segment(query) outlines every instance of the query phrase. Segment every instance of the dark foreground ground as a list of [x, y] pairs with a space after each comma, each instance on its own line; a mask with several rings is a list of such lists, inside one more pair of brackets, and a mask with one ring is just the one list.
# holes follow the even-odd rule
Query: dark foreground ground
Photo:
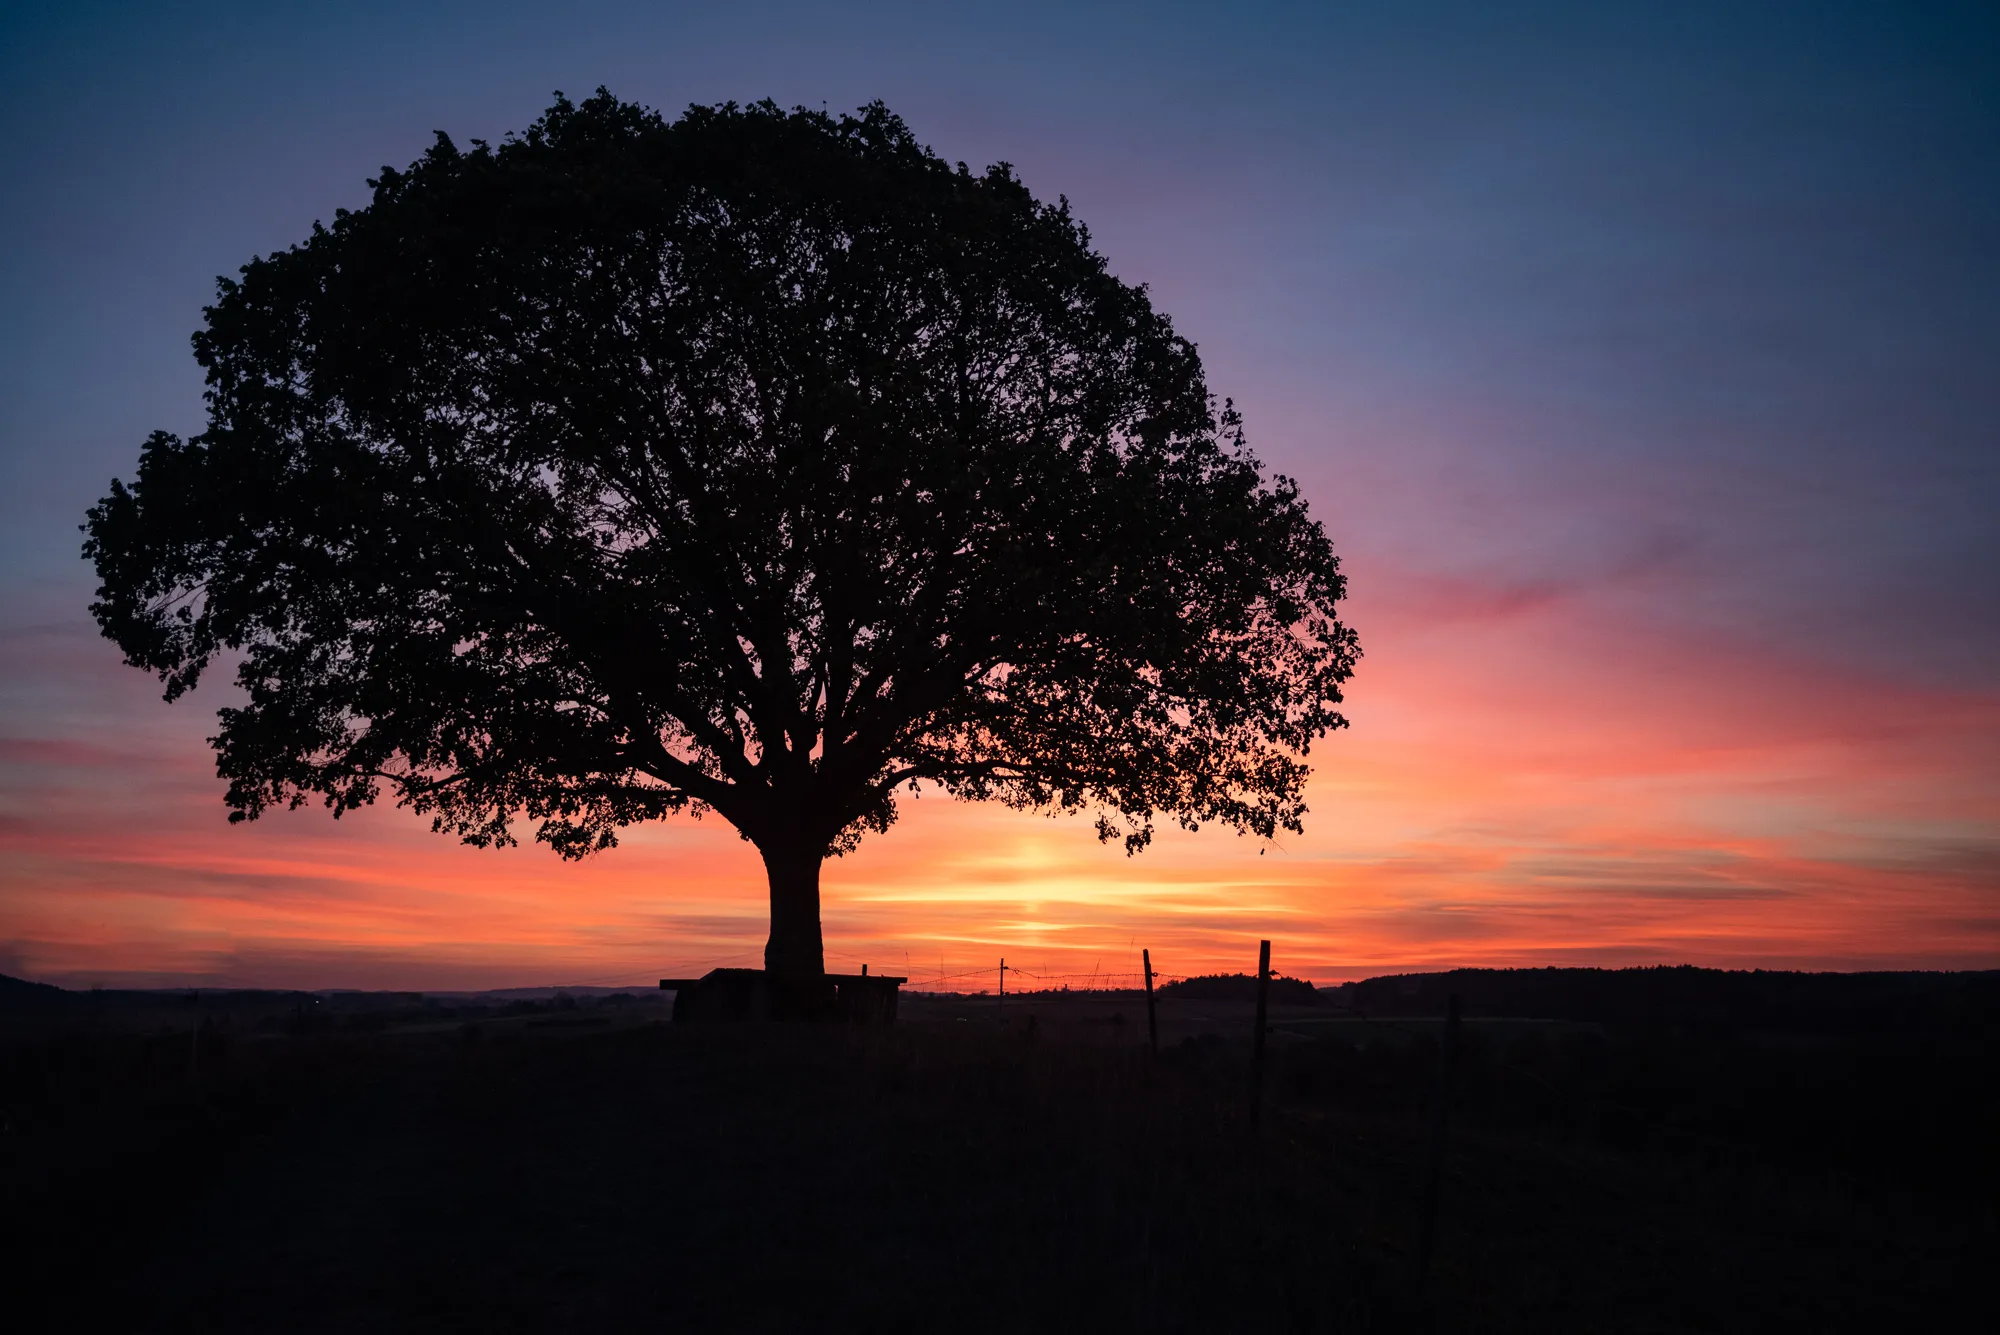
[[1147, 1056], [1143, 999], [1126, 993], [1008, 999], [909, 999], [893, 1032], [793, 1026], [672, 1027], [658, 995], [550, 999], [228, 996], [78, 999], [0, 1017], [0, 1113], [10, 1328], [247, 1331], [949, 1330], [1773, 1330], [1999, 1328], [2000, 1062], [1990, 1006], [1925, 1004], [1828, 1025], [1671, 1018], [1609, 1022], [1470, 1014], [1462, 1030], [1428, 1283], [1418, 1261], [1441, 1069], [1438, 1021], [1393, 1013], [1393, 988], [1361, 1015], [1323, 1003], [1275, 1009], [1261, 1135], [1248, 1129], [1249, 1004], [1225, 997], [1165, 1002], [1160, 1059]]

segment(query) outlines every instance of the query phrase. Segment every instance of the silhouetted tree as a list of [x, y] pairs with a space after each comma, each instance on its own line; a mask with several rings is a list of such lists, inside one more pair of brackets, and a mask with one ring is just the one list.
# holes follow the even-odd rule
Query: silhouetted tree
[[602, 92], [578, 106], [562, 98], [524, 134], [461, 151], [444, 134], [407, 172], [384, 168], [370, 204], [224, 280], [193, 345], [207, 373], [208, 430], [189, 440], [153, 434], [131, 487], [117, 481], [86, 522], [102, 631], [178, 698], [220, 651], [239, 653], [244, 704], [223, 710], [215, 746], [234, 821], [319, 794], [337, 816], [384, 790], [474, 845], [505, 844], [520, 813], [566, 858], [611, 846], [619, 826], [687, 809], [718, 812], [763, 853], [771, 892], [770, 971], [820, 976], [819, 867], [895, 817], [895, 794], [923, 785], [1025, 808], [1096, 811], [1100, 835], [1141, 847], [1159, 816], [1268, 835], [1299, 827], [1309, 744], [1331, 728], [1358, 649], [1335, 615], [1344, 581], [1327, 538], [1287, 478], [1263, 479], [1233, 412], [1210, 399], [1197, 354], [1138, 289], [1112, 278], [1067, 204], [1039, 204], [1004, 163], [977, 174], [934, 157], [880, 104], [842, 117], [769, 105], [692, 108], [675, 123]]

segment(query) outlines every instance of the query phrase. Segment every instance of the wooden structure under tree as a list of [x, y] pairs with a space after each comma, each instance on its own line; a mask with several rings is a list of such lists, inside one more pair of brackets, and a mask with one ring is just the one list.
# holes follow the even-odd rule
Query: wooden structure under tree
[[896, 1016], [900, 987], [907, 978], [869, 974], [864, 966], [860, 974], [825, 974], [812, 981], [776, 977], [761, 969], [717, 968], [698, 978], [661, 978], [660, 989], [676, 992], [672, 1018], [677, 1022], [730, 1022], [775, 1019], [827, 1019], [867, 1025], [892, 1025]]

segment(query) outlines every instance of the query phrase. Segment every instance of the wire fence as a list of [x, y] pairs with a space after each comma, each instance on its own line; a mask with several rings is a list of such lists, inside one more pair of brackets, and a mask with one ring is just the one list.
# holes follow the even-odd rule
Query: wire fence
[[[1143, 969], [1037, 970], [1013, 964], [995, 964], [968, 968], [940, 964], [935, 972], [917, 967], [905, 951], [902, 972], [910, 991], [964, 992], [999, 991], [1003, 975], [1010, 989], [1017, 978], [1037, 984], [1035, 990], [1136, 990], [1144, 987], [1146, 975]], [[660, 971], [643, 972], [632, 969], [588, 978], [570, 978], [551, 987], [610, 986], [655, 987]], [[688, 976], [697, 976], [709, 969], [761, 964], [763, 950], [755, 949], [710, 958], [684, 972]], [[824, 953], [830, 959], [877, 966], [879, 972], [887, 952], [867, 954], [829, 948]], [[1154, 969], [1151, 976], [1155, 988], [1199, 976]], [[989, 987], [963, 986], [977, 980], [988, 980]]]
[[[1045, 968], [1038, 970], [1010, 963], [1003, 966], [1009, 988], [1016, 977], [1031, 980], [1047, 991], [1067, 986], [1075, 990], [1121, 990], [1142, 988], [1145, 976], [1143, 969], [1058, 971]], [[981, 990], [963, 985], [980, 980], [990, 980], [989, 991], [999, 989], [1003, 967], [998, 961], [990, 965], [966, 967], [940, 961], [935, 970], [919, 965], [906, 949], [899, 972], [906, 978], [906, 986], [913, 992], [968, 992]], [[850, 962], [857, 967], [866, 963], [881, 972], [885, 959], [899, 952], [860, 953], [828, 947], [824, 951], [826, 957]], [[1156, 969], [1152, 974], [1155, 986], [1186, 979], [1189, 975], [1167, 973]]]

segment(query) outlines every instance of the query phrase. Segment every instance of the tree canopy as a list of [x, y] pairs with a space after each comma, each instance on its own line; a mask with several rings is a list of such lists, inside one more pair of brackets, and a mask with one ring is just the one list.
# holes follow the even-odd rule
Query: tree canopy
[[522, 814], [566, 858], [609, 847], [619, 827], [690, 808], [722, 816], [762, 851], [772, 878], [772, 970], [819, 973], [818, 865], [894, 819], [897, 795], [921, 785], [1025, 808], [1095, 813], [1100, 836], [1143, 847], [1158, 821], [1220, 822], [1260, 836], [1300, 829], [1310, 744], [1332, 728], [1359, 649], [1336, 613], [1345, 583], [1328, 538], [1289, 479], [1264, 477], [1233, 410], [1211, 398], [1197, 353], [1138, 288], [1114, 278], [1066, 202], [1039, 203], [1005, 163], [979, 172], [938, 159], [880, 104], [842, 117], [769, 105], [694, 107], [674, 122], [602, 92], [579, 104], [562, 98], [524, 133], [462, 149], [444, 135], [408, 170], [383, 169], [370, 202], [224, 280], [193, 345], [207, 376], [208, 429], [187, 440], [158, 432], [85, 523], [102, 630], [176, 699], [225, 654], [243, 691], [213, 740], [234, 820], [319, 797], [338, 814], [388, 793], [470, 843], [508, 843]]

